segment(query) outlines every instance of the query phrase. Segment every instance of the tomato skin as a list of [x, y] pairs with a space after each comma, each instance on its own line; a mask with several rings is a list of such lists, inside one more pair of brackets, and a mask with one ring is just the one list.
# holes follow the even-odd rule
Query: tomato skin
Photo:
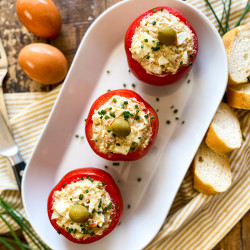
[[161, 86], [171, 84], [177, 81], [186, 75], [191, 69], [193, 65], [197, 55], [198, 51], [198, 38], [196, 33], [194, 29], [188, 21], [180, 12], [175, 9], [170, 7], [161, 6], [159, 7], [155, 7], [156, 11], [160, 11], [162, 8], [167, 10], [171, 14], [175, 15], [177, 17], [191, 30], [194, 35], [193, 40], [194, 40], [193, 53], [193, 57], [189, 59], [188, 63], [192, 63], [192, 65], [184, 65], [179, 68], [176, 74], [173, 74], [169, 72], [165, 72], [163, 78], [156, 75], [148, 74], [144, 68], [143, 68], [139, 62], [132, 58], [132, 54], [129, 49], [130, 49], [132, 42], [132, 38], [134, 34], [136, 29], [140, 24], [141, 21], [144, 17], [149, 16], [155, 13], [152, 9], [144, 13], [134, 20], [127, 30], [125, 37], [125, 41], [124, 41], [128, 64], [131, 71], [138, 79], [144, 82], [152, 85]]
[[[110, 174], [100, 169], [96, 168], [81, 168], [68, 172], [53, 189], [50, 193], [48, 199], [47, 207], [49, 219], [51, 223], [55, 230], [59, 230], [61, 234], [71, 241], [80, 244], [88, 244], [99, 240], [104, 237], [108, 234], [117, 226], [120, 221], [123, 211], [123, 203], [121, 194], [119, 189]], [[105, 189], [109, 194], [111, 198], [113, 205], [114, 211], [112, 215], [112, 221], [109, 227], [105, 229], [102, 235], [95, 235], [88, 238], [84, 240], [83, 239], [79, 240], [75, 238], [69, 233], [64, 229], [58, 226], [55, 219], [52, 220], [51, 217], [53, 212], [52, 208], [54, 200], [53, 195], [55, 191], [59, 191], [63, 189], [66, 182], [66, 185], [80, 180], [81, 176], [85, 178], [88, 176], [97, 181], [106, 182]], [[115, 206], [119, 206], [119, 209], [116, 209]]]
[[[106, 93], [99, 97], [93, 104], [89, 112], [88, 117], [86, 122], [85, 131], [86, 137], [91, 147], [96, 154], [108, 160], [113, 161], [131, 161], [139, 159], [145, 155], [150, 149], [153, 145], [157, 135], [158, 131], [159, 124], [158, 115], [150, 105], [146, 102], [135, 92], [131, 90], [123, 89], [117, 89], [119, 90], [114, 90]], [[92, 139], [92, 126], [93, 124], [92, 117], [95, 111], [99, 109], [99, 107], [106, 103], [113, 95], [117, 95], [128, 98], [135, 98], [138, 102], [142, 102], [145, 106], [145, 110], [149, 111], [149, 116], [154, 116], [154, 119], [151, 119], [152, 134], [150, 140], [151, 141], [145, 149], [139, 149], [130, 152], [126, 155], [111, 153], [104, 153], [100, 151], [98, 147]]]

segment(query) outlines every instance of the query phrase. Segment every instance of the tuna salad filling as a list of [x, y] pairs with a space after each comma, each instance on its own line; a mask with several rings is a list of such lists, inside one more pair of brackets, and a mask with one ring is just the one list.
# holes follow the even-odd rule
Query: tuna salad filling
[[[150, 120], [154, 118], [145, 111], [145, 107], [143, 103], [139, 102], [134, 98], [127, 98], [116, 95], [111, 98], [94, 113], [92, 117], [93, 123], [92, 127], [93, 137], [92, 139], [96, 144], [101, 152], [106, 153], [113, 153], [126, 155], [130, 152], [139, 149], [145, 149], [150, 142], [150, 139], [152, 134], [152, 130]], [[114, 125], [119, 122], [122, 129], [127, 126], [128, 133], [126, 134], [127, 130], [123, 131], [127, 136], [120, 136]]]
[[[164, 74], [170, 73], [176, 74], [180, 66], [188, 64], [189, 58], [193, 56], [194, 51], [193, 50], [194, 43], [193, 38], [194, 35], [190, 29], [177, 17], [171, 14], [165, 9], [161, 9], [161, 11], [159, 11], [142, 19], [140, 23], [139, 27], [136, 28], [135, 33], [132, 38], [132, 42], [130, 50], [132, 54], [133, 59], [139, 62], [148, 74], [152, 74], [164, 77]], [[166, 45], [159, 41], [158, 36], [159, 31], [163, 26], [173, 28], [176, 34], [176, 42], [171, 45]]]
[[[115, 207], [112, 203], [110, 196], [105, 189], [105, 182], [96, 181], [89, 177], [79, 179], [79, 181], [68, 184], [60, 191], [54, 191], [54, 202], [52, 207], [53, 211], [51, 219], [55, 219], [58, 226], [64, 229], [71, 234], [74, 238], [79, 239], [86, 239], [94, 235], [102, 235], [103, 231], [108, 228], [111, 222], [111, 216], [113, 212], [113, 209], [120, 209]], [[75, 222], [71, 217], [72, 208], [77, 205], [82, 205], [86, 210], [87, 215], [87, 219], [82, 222]]]

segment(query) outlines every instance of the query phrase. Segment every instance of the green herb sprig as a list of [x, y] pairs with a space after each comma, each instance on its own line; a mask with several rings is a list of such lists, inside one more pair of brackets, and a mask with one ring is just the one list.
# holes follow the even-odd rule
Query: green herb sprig
[[[212, 6], [209, 0], [205, 0], [206, 3], [212, 12], [219, 26], [219, 32], [222, 32], [223, 35], [230, 30], [229, 23], [230, 14], [231, 8], [232, 0], [221, 0], [223, 5], [223, 11], [220, 21]], [[234, 28], [240, 25], [241, 22], [247, 13], [250, 7], [250, 0], [248, 0], [246, 5], [241, 15], [235, 25]], [[223, 28], [223, 22], [225, 19], [225, 24]]]
[[7, 214], [19, 225], [21, 229], [28, 237], [31, 241], [36, 247], [38, 249], [49, 250], [50, 248], [45, 245], [33, 232], [31, 229], [31, 226], [27, 219], [17, 210], [11, 205], [8, 203], [0, 196], [0, 206], [2, 209], [0, 213], [0, 217], [9, 229], [14, 239], [10, 239], [0, 236], [0, 242], [10, 249], [16, 250], [15, 249], [17, 248], [12, 247], [9, 243], [14, 243], [22, 249], [34, 249], [21, 241], [11, 226], [4, 217], [3, 214]]

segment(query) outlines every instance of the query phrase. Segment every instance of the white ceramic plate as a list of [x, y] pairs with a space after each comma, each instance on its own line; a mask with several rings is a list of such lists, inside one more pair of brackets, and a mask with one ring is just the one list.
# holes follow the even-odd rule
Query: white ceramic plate
[[[140, 249], [146, 246], [153, 238], [159, 230], [167, 214], [178, 189], [196, 151], [217, 108], [225, 90], [227, 79], [227, 59], [221, 39], [216, 30], [200, 12], [184, 2], [169, 0], [158, 0], [157, 4], [176, 8], [185, 15], [197, 32], [199, 40], [199, 52], [194, 67], [187, 77], [172, 86], [160, 87], [150, 86], [140, 82], [129, 72], [123, 45], [123, 41], [126, 30], [130, 24], [137, 16], [151, 8], [155, 7], [155, 0], [133, 0], [120, 2], [104, 12], [93, 24], [88, 30], [81, 43], [59, 97], [27, 168], [23, 181], [22, 191], [24, 206], [31, 224], [43, 240], [53, 249], [82, 249], [81, 245], [75, 244], [57, 234], [50, 224], [47, 214], [47, 198], [50, 191], [63, 176], [71, 170], [82, 167], [98, 167], [103, 169], [106, 164], [107, 170], [114, 178], [121, 190], [124, 202], [124, 214], [121, 225], [105, 238], [95, 243], [85, 246], [84, 249]], [[144, 158], [135, 162], [120, 162], [120, 166], [114, 166], [109, 162], [99, 157], [93, 152], [85, 139], [78, 138], [74, 135], [84, 136], [85, 119], [92, 102], [100, 95], [111, 89], [123, 88], [125, 82], [128, 89], [133, 89], [137, 92], [158, 111], [160, 122], [159, 134], [154, 147]], [[131, 87], [133, 83], [137, 84], [135, 88]], [[156, 96], [161, 100], [156, 102]], [[167, 120], [172, 121], [168, 126]], [[140, 183], [136, 180], [141, 177]]]

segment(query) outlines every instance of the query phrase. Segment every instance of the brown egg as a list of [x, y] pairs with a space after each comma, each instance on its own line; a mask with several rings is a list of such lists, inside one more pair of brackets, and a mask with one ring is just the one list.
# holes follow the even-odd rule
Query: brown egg
[[62, 21], [61, 23], [61, 18], [60, 14], [52, 0], [18, 0], [16, 6], [17, 14], [20, 20], [25, 27], [30, 31], [36, 35], [43, 38], [51, 38], [56, 36], [60, 32]]
[[61, 82], [65, 77], [67, 73], [68, 68], [68, 64], [66, 59], [63, 53], [56, 48], [50, 45], [41, 43], [36, 43], [25, 46], [21, 51], [18, 56], [18, 60], [19, 64], [26, 75], [32, 79], [40, 83], [45, 84], [53, 84]]

